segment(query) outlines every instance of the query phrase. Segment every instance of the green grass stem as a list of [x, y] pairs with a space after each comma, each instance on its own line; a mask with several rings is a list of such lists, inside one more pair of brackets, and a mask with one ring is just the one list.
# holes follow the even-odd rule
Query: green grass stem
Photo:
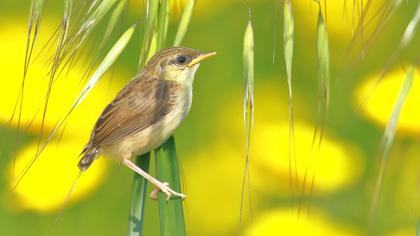
[[[174, 138], [171, 137], [157, 149], [155, 150], [156, 178], [163, 182], [167, 182], [172, 189], [177, 192], [181, 192], [181, 181], [176, 151]], [[160, 191], [158, 194], [158, 198], [160, 221], [160, 226], [161, 236], [182, 236], [186, 235], [182, 199], [176, 199], [166, 200], [166, 195]]]

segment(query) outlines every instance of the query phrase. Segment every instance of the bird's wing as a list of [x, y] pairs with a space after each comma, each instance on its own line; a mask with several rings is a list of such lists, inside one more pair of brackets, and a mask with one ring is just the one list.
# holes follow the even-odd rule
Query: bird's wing
[[156, 123], [173, 109], [180, 93], [181, 86], [177, 83], [173, 81], [169, 81], [156, 78], [140, 78], [131, 81], [104, 110], [96, 124], [91, 137], [90, 144], [94, 146], [100, 147], [116, 143]]

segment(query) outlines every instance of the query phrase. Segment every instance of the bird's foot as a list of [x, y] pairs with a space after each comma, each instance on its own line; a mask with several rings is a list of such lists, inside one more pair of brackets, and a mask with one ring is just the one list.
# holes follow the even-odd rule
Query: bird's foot
[[163, 182], [155, 185], [155, 189], [151, 192], [150, 197], [151, 199], [155, 200], [159, 199], [157, 195], [160, 191], [166, 194], [166, 200], [170, 200], [173, 196], [177, 198], [181, 198], [182, 200], [186, 197], [184, 194], [176, 192], [170, 188], [168, 183], [167, 182]]

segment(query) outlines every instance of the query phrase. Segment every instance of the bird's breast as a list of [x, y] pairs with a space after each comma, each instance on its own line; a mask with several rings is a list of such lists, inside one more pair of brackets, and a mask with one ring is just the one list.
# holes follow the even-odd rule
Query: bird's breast
[[188, 88], [183, 90], [177, 98], [173, 108], [169, 113], [162, 117], [162, 119], [145, 129], [128, 137], [119, 143], [111, 145], [103, 149], [106, 155], [119, 159], [130, 158], [134, 156], [143, 154], [156, 148], [168, 139], [185, 118], [189, 112], [192, 102], [192, 88]]

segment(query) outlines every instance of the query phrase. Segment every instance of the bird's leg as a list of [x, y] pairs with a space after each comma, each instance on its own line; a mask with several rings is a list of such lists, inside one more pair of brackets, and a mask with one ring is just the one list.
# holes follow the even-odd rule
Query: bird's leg
[[159, 181], [140, 168], [131, 161], [128, 159], [123, 159], [123, 164], [140, 175], [144, 178], [151, 182], [155, 187], [155, 188], [150, 195], [151, 198], [156, 200], [157, 198], [157, 194], [160, 190], [161, 191], [166, 194], [167, 198], [165, 199], [169, 200], [172, 196], [180, 197], [178, 198], [184, 199], [185, 195], [181, 193], [176, 192], [170, 188], [168, 183], [165, 182], [163, 183]]

